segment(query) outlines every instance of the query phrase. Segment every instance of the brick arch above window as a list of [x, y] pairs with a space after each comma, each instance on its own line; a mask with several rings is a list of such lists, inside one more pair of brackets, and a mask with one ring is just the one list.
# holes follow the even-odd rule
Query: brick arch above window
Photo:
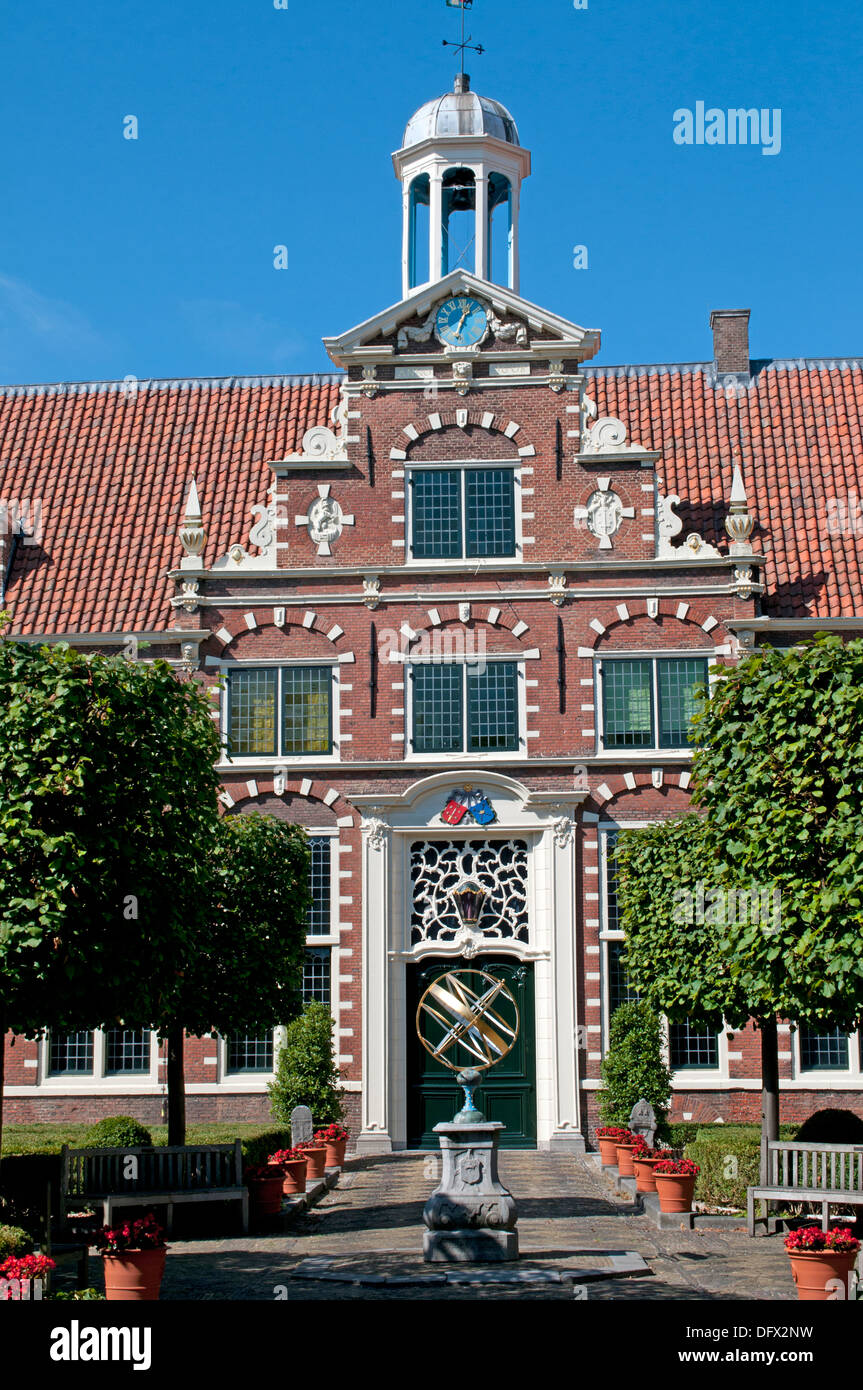
[[[536, 447], [525, 438], [521, 422], [511, 420], [505, 415], [488, 411], [457, 408], [439, 412], [431, 411], [428, 416], [409, 423], [403, 427], [401, 432], [405, 439], [404, 447], [394, 446], [389, 453], [393, 463], [416, 462], [430, 440], [436, 441], [433, 451], [435, 458], [451, 457], [453, 463], [475, 455], [475, 449], [470, 448], [477, 435], [495, 439], [502, 449], [500, 459], [531, 458], [536, 455]], [[451, 445], [455, 451], [450, 453]]]
[[590, 801], [597, 811], [607, 813], [615, 801], [622, 797], [627, 797], [644, 792], [656, 792], [667, 788], [688, 792], [691, 782], [691, 772], [686, 769], [678, 771], [662, 767], [657, 769], [628, 771], [622, 774], [613, 774], [600, 784], [591, 790]]
[[[223, 625], [212, 634], [211, 640], [218, 645], [223, 656], [243, 636], [273, 627], [284, 631], [290, 628], [303, 629], [325, 639], [335, 648], [344, 636], [344, 631], [338, 624], [317, 613], [313, 608], [262, 608], [252, 608], [244, 612], [233, 612], [225, 618]], [[339, 648], [338, 661], [353, 661], [353, 654]]]
[[[705, 646], [708, 637], [714, 648], [716, 657], [731, 655], [730, 643], [723, 640], [724, 634], [718, 618], [709, 611], [702, 617], [692, 612], [692, 606], [687, 602], [676, 599], [644, 599], [640, 598], [616, 605], [614, 613], [606, 622], [596, 616], [589, 623], [592, 635], [592, 646], [579, 647], [578, 656], [584, 659], [592, 659], [615, 650], [623, 653], [632, 642], [617, 643], [628, 635], [632, 638], [643, 633], [655, 642], [658, 622], [680, 624], [695, 641], [686, 645]], [[686, 646], [680, 652], [685, 655]]]
[[343, 797], [339, 790], [320, 779], [289, 777], [286, 768], [281, 776], [277, 773], [258, 778], [253, 778], [223, 786], [219, 799], [229, 813], [239, 807], [247, 807], [249, 801], [259, 803], [253, 809], [264, 809], [262, 803], [271, 797], [279, 801], [287, 798], [292, 802], [295, 798], [318, 802], [331, 810], [334, 826], [346, 828], [354, 826], [355, 820], [351, 806]]

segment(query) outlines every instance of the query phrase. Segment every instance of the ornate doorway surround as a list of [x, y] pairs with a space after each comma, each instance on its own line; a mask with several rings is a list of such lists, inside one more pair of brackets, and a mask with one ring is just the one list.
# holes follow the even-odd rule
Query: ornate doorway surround
[[[538, 1147], [583, 1148], [578, 1099], [575, 819], [585, 792], [533, 791], [511, 777], [487, 769], [454, 769], [418, 780], [401, 794], [352, 796], [363, 817], [363, 881], [362, 1040], [363, 1128], [358, 1140], [359, 1152], [387, 1152], [407, 1146], [408, 1029], [407, 968], [429, 958], [472, 958], [482, 952], [533, 963], [536, 995], [536, 1118]], [[450, 796], [461, 787], [477, 787], [494, 806], [494, 823], [478, 824], [469, 816], [456, 826], [441, 819]], [[458, 921], [448, 896], [453, 885], [470, 880], [485, 890], [488, 907], [476, 925]]]

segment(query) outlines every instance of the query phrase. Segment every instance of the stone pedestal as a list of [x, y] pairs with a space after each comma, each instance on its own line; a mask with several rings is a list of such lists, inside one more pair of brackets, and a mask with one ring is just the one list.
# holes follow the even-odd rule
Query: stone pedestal
[[515, 1200], [499, 1181], [497, 1168], [498, 1146], [502, 1123], [481, 1121], [474, 1123], [442, 1123], [434, 1126], [440, 1140], [443, 1169], [441, 1183], [426, 1202], [423, 1217], [428, 1230], [424, 1234], [424, 1259], [429, 1262], [492, 1262], [511, 1261], [518, 1258], [517, 1211]]

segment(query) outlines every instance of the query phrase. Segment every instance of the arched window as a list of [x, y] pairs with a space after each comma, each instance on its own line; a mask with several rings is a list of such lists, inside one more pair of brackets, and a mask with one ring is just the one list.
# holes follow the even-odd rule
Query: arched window
[[430, 179], [428, 174], [422, 174], [412, 181], [409, 192], [409, 287], [413, 288], [427, 281], [429, 236]]
[[496, 283], [512, 287], [513, 282], [512, 265], [513, 233], [512, 202], [512, 189], [509, 179], [500, 174], [491, 173], [488, 180], [488, 278]]
[[442, 270], [443, 276], [458, 268], [473, 270], [475, 265], [476, 205], [476, 185], [474, 172], [467, 168], [447, 169], [442, 182]]

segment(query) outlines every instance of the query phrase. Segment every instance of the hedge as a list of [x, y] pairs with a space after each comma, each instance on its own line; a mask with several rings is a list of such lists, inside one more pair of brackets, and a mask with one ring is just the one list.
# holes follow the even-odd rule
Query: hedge
[[[45, 1124], [3, 1126], [3, 1158], [19, 1155], [59, 1155], [64, 1143], [72, 1147], [85, 1147], [84, 1138], [91, 1126], [84, 1124]], [[242, 1140], [245, 1154], [246, 1146], [260, 1137], [278, 1133], [284, 1137], [283, 1131], [274, 1131], [272, 1120], [263, 1123], [225, 1122], [218, 1124], [190, 1124], [187, 1128], [187, 1144], [232, 1143], [237, 1137]], [[153, 1144], [159, 1146], [167, 1145], [167, 1126], [149, 1126]], [[284, 1143], [275, 1147], [286, 1147]]]
[[[701, 1125], [694, 1139], [686, 1143], [684, 1155], [699, 1165], [700, 1171], [695, 1186], [695, 1200], [714, 1206], [746, 1208], [746, 1187], [758, 1183], [760, 1158], [760, 1125]], [[797, 1125], [780, 1125], [780, 1139], [790, 1139], [795, 1136]]]

